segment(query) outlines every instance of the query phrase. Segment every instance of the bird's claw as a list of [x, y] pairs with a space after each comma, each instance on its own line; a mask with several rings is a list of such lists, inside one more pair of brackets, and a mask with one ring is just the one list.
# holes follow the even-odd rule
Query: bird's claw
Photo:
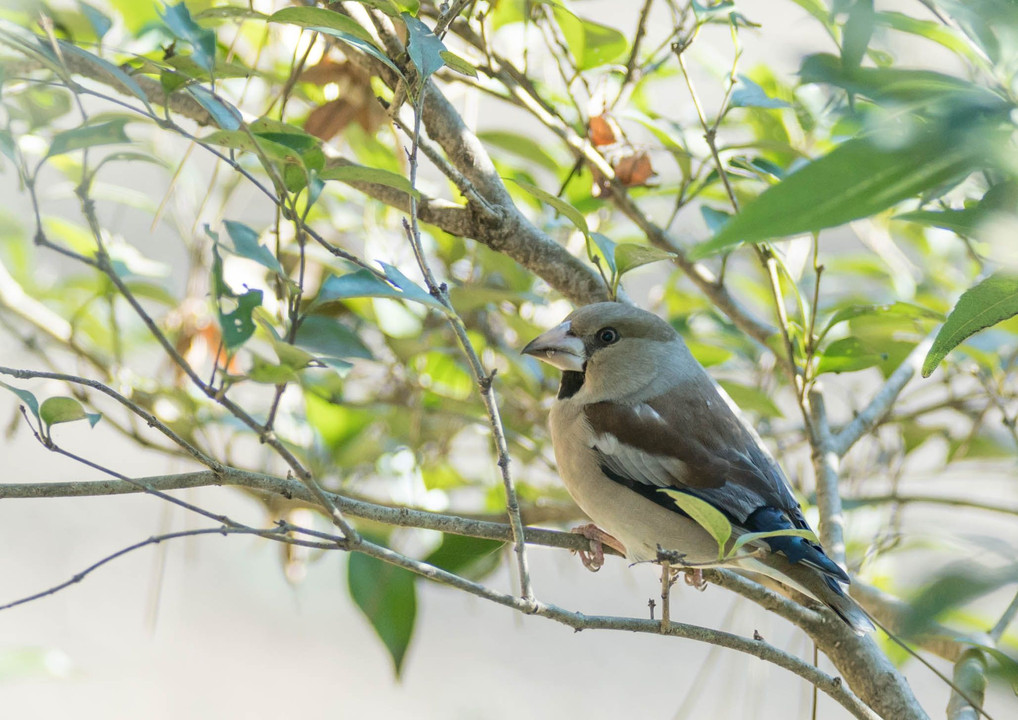
[[588, 539], [590, 546], [590, 550], [580, 550], [576, 551], [585, 567], [592, 572], [597, 572], [603, 566], [605, 557], [603, 547], [604, 543], [624, 554], [624, 550], [618, 540], [592, 523], [573, 528], [572, 532], [579, 534]]

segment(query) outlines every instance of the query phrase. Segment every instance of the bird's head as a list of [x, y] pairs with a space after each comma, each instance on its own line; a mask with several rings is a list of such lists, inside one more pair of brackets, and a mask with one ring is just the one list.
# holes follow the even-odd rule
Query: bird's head
[[600, 397], [622, 397], [638, 391], [682, 370], [690, 356], [675, 330], [665, 321], [653, 314], [636, 307], [616, 302], [603, 302], [581, 307], [568, 316], [562, 323], [534, 339], [522, 351], [567, 372], [584, 374], [584, 386], [594, 395]]

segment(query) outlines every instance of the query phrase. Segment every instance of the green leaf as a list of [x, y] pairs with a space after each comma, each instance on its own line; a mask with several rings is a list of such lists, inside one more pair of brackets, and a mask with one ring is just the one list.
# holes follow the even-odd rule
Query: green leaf
[[447, 533], [443, 533], [442, 544], [423, 560], [429, 564], [473, 581], [479, 581], [496, 569], [500, 562], [500, 551], [505, 544], [501, 541], [469, 537]]
[[628, 243], [620, 243], [615, 246], [614, 253], [614, 259], [619, 277], [636, 268], [648, 264], [665, 260], [669, 260], [676, 257], [675, 253], [670, 252], [651, 246]]
[[724, 556], [726, 546], [731, 536], [732, 528], [730, 523], [723, 513], [706, 501], [687, 493], [676, 490], [662, 488], [658, 491], [669, 495], [682, 512], [702, 526], [714, 539], [718, 544], [719, 552], [718, 557], [720, 561]]
[[612, 275], [617, 274], [616, 257], [616, 252], [617, 244], [609, 238], [602, 234], [594, 232], [590, 234], [590, 238], [593, 242], [599, 252], [600, 256], [604, 259]]
[[238, 296], [227, 284], [223, 276], [223, 263], [218, 248], [218, 242], [214, 241], [212, 270], [216, 309], [224, 345], [230, 353], [242, 345], [253, 335], [256, 328], [251, 314], [261, 305], [263, 294], [261, 290], [249, 289]]
[[237, 131], [243, 121], [239, 110], [229, 103], [215, 95], [205, 88], [199, 85], [191, 85], [186, 88], [186, 92], [208, 112], [216, 124], [224, 131]]
[[552, 9], [555, 18], [560, 27], [579, 70], [586, 70], [610, 63], [625, 53], [628, 48], [628, 43], [625, 35], [617, 29], [578, 17], [566, 8], [556, 4]]
[[0, 385], [13, 393], [25, 404], [36, 419], [41, 421], [39, 404], [34, 395], [30, 392], [10, 385], [0, 380]]
[[533, 137], [526, 134], [500, 130], [485, 130], [477, 133], [478, 138], [485, 143], [509, 152], [530, 161], [547, 170], [557, 173], [562, 164], [543, 145], [534, 143]]
[[784, 529], [778, 530], [748, 533], [741, 535], [737, 538], [727, 556], [730, 557], [734, 556], [739, 549], [749, 543], [774, 537], [801, 537], [811, 542], [819, 544], [819, 541], [814, 532], [804, 529]]
[[62, 52], [65, 56], [73, 56], [90, 66], [98, 75], [107, 79], [113, 87], [119, 87], [138, 98], [149, 111], [153, 113], [147, 94], [134, 79], [120, 68], [106, 60], [84, 50], [76, 45], [60, 40], [59, 44]]
[[902, 13], [889, 11], [876, 13], [875, 24], [918, 36], [939, 44], [958, 55], [963, 56], [969, 60], [976, 60], [978, 56], [960, 34], [952, 27], [933, 20], [922, 20]]
[[950, 568], [920, 590], [910, 603], [909, 612], [904, 616], [901, 631], [905, 636], [913, 637], [927, 630], [949, 612], [1018, 579], [1018, 565], [993, 569], [968, 564]]
[[408, 13], [404, 13], [402, 16], [408, 32], [408, 40], [407, 51], [410, 58], [418, 72], [422, 83], [432, 74], [445, 65], [442, 53], [446, 49], [441, 40], [436, 36], [428, 26]]
[[[269, 22], [274, 22], [299, 25], [309, 30], [330, 36], [362, 51], [380, 61], [402, 77], [400, 69], [376, 46], [363, 28], [352, 21], [353, 26], [343, 20], [339, 20], [336, 16], [345, 17], [331, 11], [320, 8], [299, 7], [301, 8], [286, 8], [275, 13], [268, 18]], [[321, 24], [315, 23], [316, 18]]]
[[101, 413], [87, 413], [79, 401], [72, 397], [49, 397], [41, 405], [39, 409], [39, 417], [48, 426], [85, 419], [94, 427], [101, 418]]
[[765, 417], [784, 417], [781, 411], [768, 394], [756, 387], [730, 381], [721, 380], [717, 381], [739, 408], [756, 413]]
[[295, 345], [320, 357], [341, 359], [348, 358], [374, 359], [373, 355], [360, 339], [357, 334], [341, 323], [335, 318], [318, 315], [309, 315], [302, 320], [296, 336]]
[[111, 28], [113, 23], [111, 19], [92, 5], [79, 1], [78, 4], [96, 35], [97, 39], [101, 41], [102, 39]]
[[416, 284], [395, 267], [383, 262], [378, 263], [383, 267], [387, 278], [390, 282], [401, 290], [406, 299], [436, 307], [444, 312], [446, 308], [436, 298]]
[[921, 306], [904, 302], [896, 302], [882, 305], [854, 305], [843, 308], [834, 313], [829, 320], [820, 335], [821, 340], [834, 327], [840, 323], [864, 316], [878, 316], [883, 317], [894, 316], [919, 320], [942, 320], [943, 316], [939, 313]]
[[267, 20], [268, 16], [261, 12], [246, 7], [230, 6], [218, 6], [208, 8], [195, 14], [193, 18], [199, 20], [205, 19], [224, 20]]
[[337, 300], [364, 297], [376, 297], [418, 302], [444, 311], [444, 307], [433, 297], [418, 287], [416, 292], [408, 293], [382, 280], [365, 268], [342, 276], [330, 276], [322, 285], [318, 297], [315, 302], [316, 305]]
[[738, 81], [731, 95], [730, 102], [731, 107], [754, 107], [771, 109], [791, 107], [786, 101], [770, 97], [758, 84], [745, 75], [738, 75]]
[[852, 372], [872, 367], [880, 364], [888, 359], [888, 355], [856, 337], [846, 337], [833, 342], [823, 349], [816, 371], [818, 375], [828, 372]]
[[748, 242], [755, 243], [768, 239], [818, 231], [878, 213], [901, 201], [975, 170], [987, 161], [982, 144], [968, 141], [963, 133], [942, 130], [918, 133], [897, 146], [882, 145], [879, 138], [864, 137], [847, 141], [825, 156], [810, 163], [769, 188], [747, 205], [708, 242], [693, 248], [689, 257], [696, 259]]
[[536, 186], [521, 180], [508, 178], [509, 180], [527, 192], [543, 202], [550, 205], [572, 222], [576, 228], [582, 232], [586, 238], [590, 239], [591, 235], [585, 218], [581, 212], [564, 200], [543, 190]]
[[405, 192], [419, 199], [419, 192], [414, 189], [406, 177], [397, 173], [387, 170], [356, 165], [343, 165], [322, 170], [317, 176], [322, 180], [335, 180], [347, 183], [368, 183], [386, 186]]
[[469, 61], [447, 50], [443, 50], [439, 53], [445, 65], [455, 71], [470, 77], [477, 77], [477, 70]]
[[160, 16], [172, 33], [178, 38], [187, 42], [192, 46], [194, 59], [202, 68], [211, 73], [215, 64], [216, 41], [215, 33], [196, 24], [192, 19], [184, 1], [174, 5], [167, 5]]
[[352, 36], [366, 43], [373, 44], [373, 40], [370, 34], [354, 20], [348, 16], [325, 8], [311, 7], [289, 7], [279, 10], [268, 17], [267, 22], [291, 24], [307, 28], [317, 32], [324, 32], [328, 30]]
[[875, 68], [861, 67], [847, 71], [837, 57], [827, 54], [815, 54], [805, 58], [801, 65], [799, 75], [803, 83], [826, 83], [872, 99], [879, 103], [895, 102], [913, 105], [925, 112], [932, 110], [954, 114], [962, 107], [973, 110], [1006, 110], [1008, 102], [993, 91], [960, 78], [932, 71], [892, 68]]
[[51, 157], [80, 149], [98, 146], [131, 142], [124, 129], [125, 125], [130, 121], [126, 118], [116, 118], [105, 122], [83, 126], [58, 133], [54, 136], [46, 157]]
[[415, 15], [419, 12], [419, 0], [356, 0], [357, 2], [379, 10], [389, 16], [394, 18], [405, 12]]
[[864, 57], [873, 33], [875, 21], [874, 14], [873, 0], [855, 0], [848, 13], [848, 18], [844, 25], [841, 58], [843, 69], [852, 70], [858, 67]]
[[259, 234], [251, 228], [237, 221], [225, 220], [224, 224], [228, 234], [233, 242], [233, 250], [237, 255], [254, 261], [281, 277], [285, 277], [285, 273], [277, 258], [270, 250], [258, 242]]
[[258, 155], [263, 153], [269, 160], [299, 165], [303, 164], [299, 153], [286, 146], [261, 137], [238, 130], [218, 130], [202, 138], [202, 142], [245, 151]]
[[352, 553], [349, 558], [347, 572], [348, 587], [351, 597], [371, 624], [375, 632], [385, 645], [392, 659], [396, 677], [400, 676], [406, 652], [412, 637], [416, 616], [416, 600], [415, 577], [411, 572], [362, 553]]
[[928, 377], [949, 352], [975, 333], [1018, 314], [1018, 275], [1003, 273], [995, 273], [963, 293], [938, 334], [923, 364], [922, 375]]

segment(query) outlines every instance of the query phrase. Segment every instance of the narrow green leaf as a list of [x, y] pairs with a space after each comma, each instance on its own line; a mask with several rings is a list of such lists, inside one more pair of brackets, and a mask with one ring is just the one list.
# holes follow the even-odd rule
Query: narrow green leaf
[[402, 15], [409, 37], [407, 48], [408, 54], [419, 74], [422, 82], [445, 64], [442, 54], [446, 49], [441, 40], [436, 36], [428, 26], [408, 13]]
[[843, 28], [843, 39], [841, 51], [842, 66], [847, 70], [853, 70], [859, 66], [866, 53], [867, 48], [873, 33], [875, 22], [873, 0], [855, 0], [848, 13], [848, 17]]
[[469, 61], [447, 50], [443, 50], [439, 53], [444, 63], [444, 64], [453, 70], [469, 77], [477, 77], [477, 70]]
[[905, 103], [920, 106], [923, 111], [937, 110], [957, 113], [961, 107], [970, 106], [972, 110], [1004, 110], [1009, 106], [1005, 99], [987, 88], [957, 77], [933, 71], [893, 68], [879, 68], [859, 67], [847, 72], [838, 57], [827, 54], [814, 54], [806, 57], [801, 64], [799, 75], [803, 83], [826, 83], [869, 98], [880, 103], [889, 102]]
[[0, 154], [2, 154], [13, 162], [16, 162], [16, 146], [12, 134], [6, 130], [0, 129]]
[[621, 243], [615, 246], [614, 258], [619, 277], [631, 270], [644, 265], [665, 260], [669, 260], [677, 256], [673, 253], [651, 246], [628, 243]]
[[609, 238], [602, 234], [594, 232], [589, 235], [591, 239], [610, 270], [610, 274], [614, 275], [617, 271], [616, 260], [616, 252], [617, 244]]
[[389, 281], [401, 290], [405, 298], [419, 303], [436, 307], [445, 312], [445, 307], [433, 296], [411, 280], [395, 267], [384, 262], [380, 262]]
[[390, 654], [396, 676], [400, 676], [406, 652], [412, 637], [416, 616], [416, 593], [414, 575], [406, 570], [362, 553], [351, 553], [348, 563], [347, 580], [351, 597], [370, 623]]
[[549, 171], [557, 172], [562, 165], [556, 157], [551, 154], [547, 148], [540, 144], [534, 143], [533, 137], [526, 134], [500, 130], [485, 130], [477, 133], [478, 138], [485, 143], [514, 154], [524, 159], [532, 162]]
[[1003, 273], [995, 273], [963, 293], [935, 339], [922, 367], [922, 377], [928, 377], [949, 352], [977, 332], [1018, 314], [1018, 275]]
[[192, 96], [210, 115], [217, 125], [224, 131], [237, 131], [242, 122], [242, 117], [238, 109], [200, 85], [191, 85], [186, 88], [186, 92]]
[[124, 128], [128, 121], [128, 118], [116, 118], [109, 121], [88, 125], [57, 133], [54, 137], [46, 157], [51, 157], [80, 149], [104, 145], [124, 143], [130, 143], [131, 139], [126, 134]]
[[406, 177], [397, 173], [379, 168], [375, 168], [356, 165], [343, 165], [325, 169], [318, 173], [318, 177], [322, 180], [335, 180], [346, 183], [368, 183], [386, 186], [411, 194], [419, 199], [419, 192], [414, 189]]
[[279, 144], [253, 134], [249, 134], [239, 130], [228, 131], [220, 129], [200, 139], [204, 142], [258, 154], [259, 151], [271, 160], [283, 163], [303, 164], [299, 153], [284, 145]]
[[[354, 21], [347, 22], [346, 16], [321, 8], [299, 7], [282, 9], [269, 17], [269, 22], [273, 22], [299, 25], [309, 30], [333, 37], [375, 58], [402, 77], [402, 72], [373, 42], [370, 35]], [[395, 7], [389, 7], [393, 12], [399, 14]]]
[[215, 62], [216, 40], [215, 33], [196, 24], [192, 19], [184, 1], [174, 5], [167, 5], [160, 16], [170, 30], [177, 37], [192, 45], [194, 60], [207, 71], [211, 73]]
[[10, 385], [0, 380], [0, 385], [15, 394], [25, 405], [36, 419], [41, 421], [39, 404], [34, 395], [30, 392]]
[[720, 232], [724, 225], [730, 221], [733, 216], [730, 212], [721, 211], [706, 205], [701, 205], [700, 208], [701, 215], [709, 231], [713, 234]]
[[444, 533], [441, 545], [424, 559], [426, 563], [474, 581], [479, 581], [496, 569], [500, 562], [500, 551], [505, 544], [501, 541], [484, 539]]
[[909, 611], [903, 620], [901, 631], [907, 638], [923, 632], [949, 612], [1018, 579], [1018, 566], [1013, 565], [994, 569], [968, 564], [954, 567], [942, 573], [921, 589], [911, 601]]
[[71, 422], [83, 419], [87, 419], [93, 428], [101, 418], [101, 413], [87, 413], [77, 399], [60, 396], [46, 399], [39, 408], [39, 416], [45, 425], [50, 426], [61, 423]]
[[714, 539], [718, 544], [720, 560], [724, 557], [726, 546], [731, 536], [732, 528], [730, 523], [723, 513], [706, 501], [687, 493], [676, 490], [662, 488], [658, 491], [669, 495], [681, 511], [702, 526]]
[[370, 34], [351, 17], [325, 8], [311, 7], [290, 7], [279, 10], [268, 17], [268, 22], [291, 24], [307, 28], [317, 32], [322, 32], [326, 29], [352, 36], [366, 43], [373, 44], [373, 40]]
[[728, 554], [729, 557], [734, 556], [739, 549], [749, 543], [774, 537], [801, 537], [811, 542], [819, 544], [819, 541], [814, 532], [810, 530], [800, 529], [783, 529], [781, 530], [747, 533], [739, 536], [734, 543]]
[[280, 276], [285, 278], [285, 273], [278, 260], [272, 252], [258, 242], [258, 233], [248, 226], [233, 220], [225, 220], [224, 224], [228, 234], [233, 242], [233, 250], [237, 255], [254, 261]]
[[361, 297], [378, 297], [417, 302], [433, 307], [444, 310], [440, 303], [430, 295], [419, 288], [416, 294], [410, 295], [382, 280], [368, 270], [363, 269], [343, 276], [331, 276], [323, 283], [315, 305], [337, 300]]
[[101, 41], [102, 39], [111, 28], [113, 23], [111, 19], [92, 5], [79, 0], [78, 4], [96, 35], [97, 39]]
[[536, 186], [521, 180], [509, 179], [515, 184], [538, 199], [554, 208], [568, 219], [589, 239], [591, 235], [585, 218], [581, 212], [564, 200], [543, 190]]
[[232, 6], [218, 6], [205, 9], [193, 15], [193, 18], [197, 20], [205, 19], [226, 20], [267, 20], [268, 16], [261, 12], [246, 7]]
[[978, 56], [973, 49], [953, 27], [934, 20], [922, 20], [903, 13], [887, 11], [876, 13], [875, 24], [918, 36], [939, 44], [957, 54], [970, 60], [976, 60]]
[[875, 214], [901, 201], [975, 170], [987, 161], [980, 143], [968, 142], [963, 133], [942, 130], [919, 133], [898, 146], [881, 145], [879, 139], [867, 137], [847, 141], [828, 154], [810, 163], [769, 188], [747, 205], [709, 241], [694, 248], [689, 255], [693, 259], [699, 259], [746, 242], [755, 243], [768, 239], [822, 230]]
[[63, 55], [75, 57], [88, 65], [100, 76], [108, 79], [113, 87], [119, 87], [139, 99], [150, 112], [154, 112], [151, 107], [147, 94], [134, 79], [120, 68], [106, 60], [86, 51], [71, 43], [61, 40], [59, 44]]

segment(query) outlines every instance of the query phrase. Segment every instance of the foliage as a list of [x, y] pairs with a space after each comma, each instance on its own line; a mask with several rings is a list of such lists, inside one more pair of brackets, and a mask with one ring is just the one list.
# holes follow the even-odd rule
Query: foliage
[[[52, 425], [79, 420], [110, 425], [128, 443], [141, 441], [136, 419], [159, 431], [142, 435], [149, 452], [302, 479], [308, 486], [392, 506], [427, 493], [455, 513], [505, 515], [506, 493], [519, 495], [524, 519], [540, 507], [564, 523], [580, 516], [554, 482], [543, 418], [556, 379], [517, 349], [579, 302], [645, 292], [755, 421], [791, 455], [802, 438], [815, 443], [811, 398], [822, 392], [836, 420], [848, 422], [901, 366], [910, 369], [945, 316], [922, 372], [943, 369], [872, 420], [882, 426], [844, 461], [840, 487], [864, 530], [849, 539], [849, 567], [876, 583], [911, 545], [901, 509], [933, 494], [902, 489], [903, 473], [931, 482], [944, 467], [985, 456], [1014, 472], [1018, 335], [1013, 235], [1018, 225], [1018, 154], [1015, 150], [1017, 43], [1012, 3], [935, 1], [904, 12], [882, 11], [866, 0], [786, 3], [828, 38], [828, 52], [805, 56], [797, 74], [764, 65], [746, 68], [738, 38], [770, 30], [751, 3], [659, 1], [633, 5], [624, 25], [561, 0], [442, 3], [363, 0], [317, 6], [192, 0], [171, 4], [110, 2], [15, 4], [0, 10], [0, 146], [3, 172], [22, 189], [0, 225], [0, 318], [6, 343], [20, 342], [31, 369], [0, 368], [40, 440], [53, 450]], [[380, 551], [349, 556], [348, 589], [401, 669], [417, 616], [414, 576]], [[415, 530], [384, 534], [390, 548], [474, 582], [495, 570], [502, 542], [447, 533], [438, 549], [423, 550]], [[702, 105], [691, 68], [699, 42], [730, 36], [731, 67], [716, 73], [720, 102]], [[921, 602], [905, 629], [924, 630], [977, 593], [959, 593], [944, 602]], [[443, 97], [464, 92], [482, 102], [482, 129], [469, 128]], [[494, 465], [474, 458], [478, 427], [491, 430], [506, 490], [493, 486]], [[894, 56], [903, 38], [922, 46], [938, 62], [917, 68]], [[726, 518], [704, 517], [723, 554], [733, 529]], [[266, 442], [273, 460], [249, 451]], [[928, 556], [946, 568], [939, 543]], [[137, 233], [141, 216], [155, 235]]]

